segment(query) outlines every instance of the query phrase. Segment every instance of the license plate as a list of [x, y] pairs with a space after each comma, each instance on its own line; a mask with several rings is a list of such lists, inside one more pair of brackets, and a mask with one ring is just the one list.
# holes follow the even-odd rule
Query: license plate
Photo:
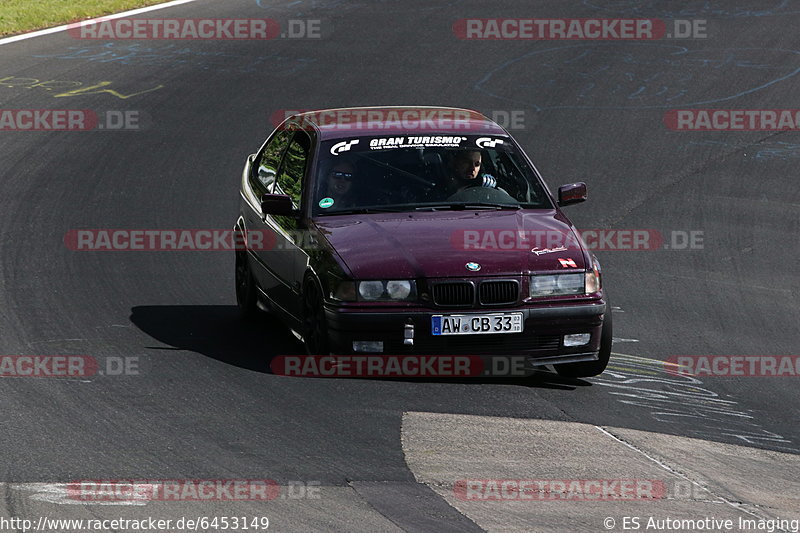
[[432, 316], [432, 335], [436, 336], [445, 335], [503, 334], [519, 333], [523, 331], [523, 324], [522, 313], [496, 313], [490, 314], [448, 315], [438, 315]]

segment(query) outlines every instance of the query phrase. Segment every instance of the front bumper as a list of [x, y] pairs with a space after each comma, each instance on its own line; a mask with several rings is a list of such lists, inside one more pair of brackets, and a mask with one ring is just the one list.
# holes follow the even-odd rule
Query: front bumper
[[[358, 352], [391, 355], [473, 355], [486, 357], [501, 356], [524, 356], [531, 366], [596, 360], [599, 349], [603, 318], [608, 309], [603, 299], [587, 302], [518, 307], [462, 310], [424, 309], [402, 310], [391, 308], [384, 310], [343, 307], [325, 307], [331, 346], [334, 353], [353, 354], [353, 341], [383, 341], [383, 352]], [[475, 314], [523, 312], [523, 332], [515, 334], [502, 334], [435, 336], [431, 332], [431, 316], [445, 314]], [[563, 345], [564, 334], [591, 333], [589, 344], [569, 347]], [[409, 325], [413, 326], [413, 344], [404, 344], [404, 333]]]

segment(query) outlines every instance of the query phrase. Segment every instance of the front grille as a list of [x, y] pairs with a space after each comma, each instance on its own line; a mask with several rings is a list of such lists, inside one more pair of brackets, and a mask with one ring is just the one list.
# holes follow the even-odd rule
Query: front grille
[[472, 305], [474, 301], [474, 285], [469, 282], [447, 282], [435, 284], [432, 291], [434, 304], [441, 306], [463, 306]]
[[501, 280], [499, 281], [485, 281], [481, 283], [479, 290], [479, 299], [481, 304], [486, 305], [513, 304], [517, 302], [519, 290], [519, 285], [517, 281], [513, 280]]

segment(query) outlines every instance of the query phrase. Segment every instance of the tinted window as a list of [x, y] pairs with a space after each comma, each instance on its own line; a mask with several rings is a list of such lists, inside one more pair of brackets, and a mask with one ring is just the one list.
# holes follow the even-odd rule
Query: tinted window
[[294, 204], [295, 208], [299, 208], [301, 204], [301, 192], [303, 183], [310, 145], [310, 141], [306, 134], [298, 132], [290, 143], [285, 155], [277, 177], [277, 185], [275, 192], [281, 194], [285, 194], [291, 197]]
[[291, 132], [280, 130], [267, 145], [261, 155], [257, 158], [250, 182], [253, 189], [259, 197], [265, 193], [272, 193], [274, 189], [274, 183], [282, 157], [291, 136]]

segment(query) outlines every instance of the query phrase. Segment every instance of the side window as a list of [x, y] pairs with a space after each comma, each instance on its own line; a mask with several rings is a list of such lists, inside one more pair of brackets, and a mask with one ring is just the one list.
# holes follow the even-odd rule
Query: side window
[[285, 194], [290, 196], [296, 208], [300, 207], [301, 203], [301, 193], [308, 157], [311, 141], [305, 133], [298, 132], [290, 143], [277, 176], [277, 186], [275, 192]]
[[272, 193], [274, 189], [274, 184], [281, 158], [292, 134], [293, 133], [285, 130], [280, 130], [267, 145], [262, 154], [258, 157], [254, 163], [255, 167], [249, 181], [257, 197], [267, 193]]

